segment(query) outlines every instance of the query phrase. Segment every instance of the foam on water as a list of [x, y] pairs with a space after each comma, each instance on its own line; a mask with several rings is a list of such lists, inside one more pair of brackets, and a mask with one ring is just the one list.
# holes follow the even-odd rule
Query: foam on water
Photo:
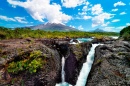
[[92, 46], [89, 53], [88, 52], [87, 60], [83, 65], [82, 70], [81, 68], [80, 74], [77, 81], [76, 86], [85, 86], [89, 73], [91, 69], [92, 64], [94, 59], [94, 55], [96, 46], [100, 45], [98, 44], [92, 44]]

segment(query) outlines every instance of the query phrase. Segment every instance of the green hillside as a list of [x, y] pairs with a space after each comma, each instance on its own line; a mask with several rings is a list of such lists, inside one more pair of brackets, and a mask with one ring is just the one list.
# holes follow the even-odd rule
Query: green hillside
[[124, 39], [125, 40], [130, 41], [130, 26], [128, 26], [124, 28], [120, 31], [120, 37]]
[[13, 29], [2, 27], [0, 27], [0, 39], [7, 39], [22, 38], [61, 38], [68, 37], [72, 38], [77, 37], [92, 37], [101, 38], [105, 36], [117, 36], [120, 34], [113, 32], [91, 32], [75, 31], [63, 32], [57, 31], [49, 32], [51, 31], [37, 30], [33, 30], [29, 28], [16, 28], [12, 30]]

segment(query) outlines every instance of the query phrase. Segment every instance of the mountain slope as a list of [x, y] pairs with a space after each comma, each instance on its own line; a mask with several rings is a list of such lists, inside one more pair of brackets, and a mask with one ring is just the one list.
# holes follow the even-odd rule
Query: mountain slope
[[93, 31], [91, 32], [107, 32], [101, 29], [98, 28]]
[[39, 29], [47, 31], [79, 31], [76, 29], [65, 25], [58, 23], [60, 24], [54, 23], [46, 23], [48, 24], [43, 24], [35, 26], [31, 26], [30, 28], [34, 30]]

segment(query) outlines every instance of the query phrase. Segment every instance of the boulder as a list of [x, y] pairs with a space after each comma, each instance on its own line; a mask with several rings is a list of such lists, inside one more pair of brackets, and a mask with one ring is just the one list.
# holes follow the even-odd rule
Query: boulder
[[64, 67], [65, 73], [65, 81], [71, 84], [71, 85], [75, 85], [77, 81], [78, 77], [79, 74], [81, 69], [84, 62], [86, 62], [86, 58], [89, 51], [91, 47], [92, 46], [90, 42], [88, 42], [86, 43], [77, 44], [73, 45], [69, 45], [69, 53], [66, 58], [65, 63], [65, 69]]
[[130, 53], [129, 55], [130, 51], [130, 46], [129, 48], [130, 44], [130, 43], [126, 41], [122, 41], [118, 40], [119, 41], [116, 41], [111, 44], [105, 44], [97, 47], [95, 53], [95, 59], [90, 72], [86, 86], [129, 86], [130, 84], [130, 59], [129, 61]]

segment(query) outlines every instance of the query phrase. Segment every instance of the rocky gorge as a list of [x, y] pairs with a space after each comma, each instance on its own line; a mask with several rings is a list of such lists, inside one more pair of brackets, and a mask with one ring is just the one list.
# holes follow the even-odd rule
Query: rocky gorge
[[[130, 64], [130, 44], [128, 41], [124, 41], [111, 39], [102, 39], [98, 40], [96, 39], [91, 42], [82, 43], [74, 45], [70, 44], [69, 43], [70, 39], [32, 39], [28, 38], [30, 39], [20, 39], [6, 40], [0, 41], [0, 85], [4, 86], [8, 85], [15, 86], [22, 86], [20, 85], [27, 86], [55, 86], [56, 83], [60, 83], [61, 81], [61, 71], [62, 67], [61, 66], [61, 60], [63, 55], [65, 58], [65, 65], [64, 69], [65, 73], [65, 82], [66, 82], [72, 85], [75, 85], [81, 69], [83, 64], [84, 63], [92, 45], [92, 43], [104, 43], [104, 45], [99, 45], [95, 50], [95, 59], [90, 73], [86, 85], [89, 86], [107, 86], [114, 85], [123, 86], [121, 85], [128, 86], [130, 83], [130, 74], [129, 70]], [[11, 73], [8, 71], [8, 67], [11, 62], [24, 61], [30, 59], [32, 52], [41, 50], [41, 55], [37, 58], [42, 58], [42, 59], [44, 63], [40, 68], [39, 67], [35, 73], [29, 73], [27, 69], [25, 70], [18, 71], [18, 73]]]
[[[70, 45], [68, 44], [69, 40], [60, 39], [56, 40], [50, 39], [32, 39], [28, 38], [30, 39], [18, 39], [8, 40], [4, 40], [0, 42], [0, 85], [4, 86], [7, 85], [18, 86], [22, 85], [27, 86], [55, 86], [56, 83], [60, 83], [61, 81], [61, 59], [62, 55], [65, 56], [66, 61], [65, 62], [65, 68], [66, 76], [65, 81], [74, 85], [78, 76], [79, 71], [80, 73], [80, 69], [82, 66], [82, 64], [86, 58], [87, 54], [88, 53], [91, 46], [91, 44], [90, 42], [86, 43], [82, 43], [77, 45]], [[21, 67], [24, 68], [26, 67], [22, 66], [24, 67], [21, 66], [26, 60], [30, 59], [31, 55], [32, 54], [36, 53], [40, 54], [40, 53], [37, 52], [40, 51], [42, 52], [40, 56], [36, 58], [42, 58], [42, 59], [44, 63], [41, 68], [38, 68], [36, 72], [32, 74], [27, 70], [28, 68], [26, 70], [22, 70]], [[12, 65], [14, 66], [11, 70], [12, 71], [14, 72], [11, 72], [10, 73], [8, 69], [11, 63], [15, 63]], [[23, 63], [21, 64], [16, 65], [17, 63], [22, 61]], [[14, 67], [19, 66], [18, 67], [18, 69], [14, 68]], [[35, 57], [37, 56], [35, 55], [34, 55]]]
[[95, 58], [92, 68], [90, 72], [86, 86], [129, 86], [130, 84], [130, 42], [126, 41], [116, 40], [118, 41], [115, 41], [109, 44], [105, 44], [97, 47], [95, 51]]

